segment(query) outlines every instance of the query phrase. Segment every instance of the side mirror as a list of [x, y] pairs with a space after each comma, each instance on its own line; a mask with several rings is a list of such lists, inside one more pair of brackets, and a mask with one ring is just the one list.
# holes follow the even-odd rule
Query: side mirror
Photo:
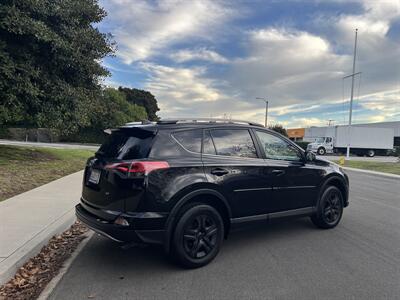
[[316, 159], [316, 155], [311, 151], [306, 151], [306, 161], [311, 161], [311, 162], [315, 160]]

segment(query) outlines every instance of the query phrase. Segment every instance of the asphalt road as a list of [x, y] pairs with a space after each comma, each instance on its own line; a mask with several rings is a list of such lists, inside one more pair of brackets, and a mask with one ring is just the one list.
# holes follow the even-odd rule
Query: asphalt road
[[341, 223], [334, 230], [322, 230], [314, 228], [308, 218], [282, 221], [233, 233], [225, 243], [215, 261], [206, 267], [194, 270], [181, 270], [166, 260], [161, 249], [154, 247], [122, 249], [116, 244], [96, 234], [79, 255], [53, 292], [50, 299], [251, 299], [400, 299], [400, 179], [349, 172], [351, 187], [350, 206], [346, 209]]

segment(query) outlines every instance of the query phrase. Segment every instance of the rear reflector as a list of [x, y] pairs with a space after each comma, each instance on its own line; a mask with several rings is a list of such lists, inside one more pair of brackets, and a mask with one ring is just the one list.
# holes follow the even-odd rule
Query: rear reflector
[[169, 166], [168, 162], [164, 161], [142, 161], [140, 162], [133, 162], [129, 163], [127, 162], [110, 164], [105, 166], [106, 169], [111, 169], [119, 171], [123, 173], [132, 174], [142, 175], [146, 175], [150, 173], [151, 171], [159, 169], [164, 169], [169, 168]]

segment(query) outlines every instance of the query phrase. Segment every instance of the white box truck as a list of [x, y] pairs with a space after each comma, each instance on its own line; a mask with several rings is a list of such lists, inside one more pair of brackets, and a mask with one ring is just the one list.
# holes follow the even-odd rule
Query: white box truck
[[359, 155], [365, 155], [372, 157], [376, 154], [386, 154], [388, 150], [393, 149], [394, 134], [394, 130], [390, 128], [359, 127], [355, 126], [347, 127], [349, 126], [333, 126], [328, 128], [330, 130], [325, 130], [325, 135], [312, 137], [314, 141], [307, 145], [307, 149], [320, 155], [324, 155], [326, 153], [346, 153], [346, 149], [349, 143], [350, 147], [351, 153]]

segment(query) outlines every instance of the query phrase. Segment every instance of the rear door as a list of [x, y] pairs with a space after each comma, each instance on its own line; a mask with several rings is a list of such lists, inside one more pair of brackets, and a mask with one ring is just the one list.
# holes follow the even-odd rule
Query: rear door
[[255, 130], [256, 135], [260, 144], [266, 160], [266, 165], [264, 171], [265, 174], [269, 174], [272, 180], [273, 192], [271, 208], [270, 212], [276, 212], [314, 206], [317, 195], [317, 185], [319, 181], [319, 170], [313, 166], [305, 163], [302, 153], [298, 148], [279, 136], [265, 131]]
[[203, 153], [202, 157], [205, 173], [208, 181], [218, 185], [222, 193], [227, 197], [232, 209], [232, 213], [235, 218], [262, 214], [268, 210], [268, 200], [271, 196], [272, 188], [271, 182], [267, 178], [268, 175], [263, 173], [265, 162], [260, 156], [256, 149], [252, 133], [246, 128], [225, 128], [216, 128], [204, 131], [203, 148]]
[[95, 156], [89, 159], [85, 169], [83, 185], [82, 200], [83, 204], [96, 208], [119, 211], [125, 211], [125, 203], [128, 199], [132, 203], [138, 202], [143, 188], [143, 178], [130, 178], [119, 168], [110, 169], [110, 166], [123, 162], [130, 162], [147, 158], [152, 144], [155, 132], [138, 128], [125, 128], [113, 131], [95, 154]]

